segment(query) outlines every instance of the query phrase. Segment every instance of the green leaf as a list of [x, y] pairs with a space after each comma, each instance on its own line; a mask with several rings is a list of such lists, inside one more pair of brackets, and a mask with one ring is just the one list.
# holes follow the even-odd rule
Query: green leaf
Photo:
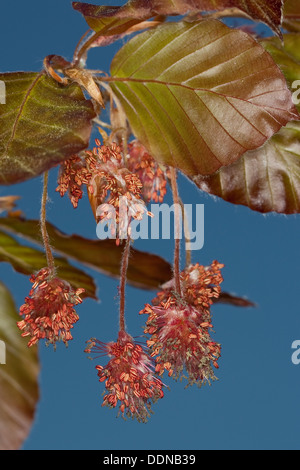
[[[277, 64], [280, 68], [284, 74], [289, 86], [292, 91], [296, 89], [292, 87], [294, 82], [300, 80], [300, 34], [292, 33], [283, 35], [284, 43], [277, 38], [272, 37], [261, 41], [262, 46], [270, 53], [273, 59]], [[300, 106], [299, 109], [300, 112]]]
[[190, 12], [195, 13], [201, 11], [207, 11], [216, 10], [221, 11], [227, 8], [238, 8], [255, 20], [262, 21], [272, 28], [276, 33], [280, 35], [280, 29], [282, 13], [283, 0], [181, 0], [131, 0], [122, 6], [98, 6], [80, 2], [73, 2], [73, 8], [83, 14], [90, 27], [96, 31], [104, 35], [120, 34], [139, 22], [157, 15], [183, 15]]
[[[54, 250], [66, 257], [81, 263], [102, 273], [119, 278], [120, 272], [120, 264], [123, 251], [123, 246], [116, 246], [115, 240], [90, 240], [77, 235], [67, 235], [63, 233], [51, 224], [47, 222], [47, 228], [51, 244]], [[134, 286], [146, 289], [157, 289], [162, 284], [172, 277], [172, 268], [168, 262], [158, 256], [136, 250], [132, 248], [129, 262], [128, 273], [128, 282]], [[33, 220], [23, 220], [15, 218], [0, 218], [0, 227], [13, 233], [24, 237], [29, 241], [41, 244], [41, 240], [39, 234], [39, 221]], [[64, 278], [62, 270], [60, 276]]]
[[66, 86], [57, 82], [43, 72], [38, 73], [30, 72], [0, 73], [0, 80], [4, 81], [6, 90], [6, 104], [0, 106], [0, 184], [10, 184], [22, 181], [36, 176], [87, 147], [92, 127], [91, 121], [96, 115], [91, 101], [86, 100], [80, 87], [74, 83]]
[[[39, 366], [37, 347], [28, 348], [26, 339], [22, 338], [19, 330], [16, 324], [20, 319], [15, 307], [13, 299], [7, 288], [0, 281], [0, 340], [5, 344], [6, 353], [5, 364], [0, 365], [0, 450], [18, 450], [28, 435], [35, 415], [36, 404], [39, 398], [39, 388], [38, 384]], [[4, 347], [3, 343], [0, 346]]]
[[134, 134], [158, 161], [178, 168], [189, 175], [211, 175], [222, 166], [228, 165], [239, 159], [245, 152], [259, 147], [290, 120], [299, 118], [284, 77], [268, 53], [249, 35], [239, 30], [232, 30], [216, 19], [190, 23], [182, 22], [165, 24], [136, 36], [123, 47], [114, 58], [111, 67], [111, 87], [121, 101]]
[[[0, 262], [7, 262], [11, 264], [16, 271], [23, 274], [30, 275], [38, 271], [47, 265], [46, 259], [44, 253], [33, 248], [22, 245], [12, 237], [0, 230]], [[55, 264], [57, 268], [58, 276], [67, 281], [75, 288], [84, 288], [85, 292], [82, 297], [87, 296], [96, 299], [96, 287], [92, 277], [80, 270], [70, 265], [66, 259], [60, 258], [55, 258]], [[35, 230], [36, 230], [36, 237], [40, 237], [39, 227], [37, 223]], [[0, 218], [1, 222], [6, 219]]]

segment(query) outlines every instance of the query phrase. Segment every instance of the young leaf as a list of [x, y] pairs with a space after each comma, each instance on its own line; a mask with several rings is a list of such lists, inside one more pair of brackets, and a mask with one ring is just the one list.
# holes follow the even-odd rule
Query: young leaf
[[[117, 247], [113, 240], [99, 241], [86, 239], [77, 235], [68, 236], [60, 231], [48, 222], [47, 229], [50, 236], [51, 242], [56, 251], [61, 253], [68, 257], [106, 274], [115, 276], [119, 276], [122, 247]], [[141, 252], [132, 248], [129, 261], [128, 278], [128, 283], [144, 289], [158, 289], [172, 278], [172, 267], [168, 262], [158, 256]], [[40, 243], [37, 228], [39, 222], [34, 220], [26, 220], [14, 218], [0, 218], [0, 226], [4, 229], [21, 236], [32, 242]], [[253, 302], [222, 291], [217, 303], [225, 303], [243, 307], [254, 306]]]
[[270, 56], [257, 41], [242, 31], [231, 29], [216, 19], [190, 23], [168, 23], [134, 37], [114, 57], [111, 67], [111, 87], [121, 101], [134, 134], [155, 158], [165, 164], [174, 166], [190, 175], [200, 174], [205, 175], [212, 174], [222, 166], [228, 165], [239, 159], [246, 151], [259, 147], [289, 121], [299, 117], [295, 108], [284, 77]]
[[[47, 229], [51, 239], [52, 244], [56, 251], [61, 253], [68, 257], [106, 274], [118, 277], [120, 269], [120, 263], [122, 255], [122, 247], [117, 247], [113, 240], [99, 241], [86, 239], [77, 235], [68, 236], [60, 231], [48, 222]], [[141, 252], [132, 248], [129, 261], [128, 278], [128, 283], [136, 287], [147, 289], [159, 289], [172, 278], [172, 267], [168, 262], [158, 256]], [[40, 243], [37, 228], [39, 222], [34, 220], [26, 220], [7, 217], [9, 218], [0, 218], [0, 225], [2, 228], [27, 239], [32, 242]], [[255, 306], [255, 304], [248, 300], [225, 292], [222, 292], [217, 302], [243, 307]]]
[[293, 83], [298, 80], [300, 80], [300, 34], [292, 33], [284, 35], [284, 43], [277, 38], [269, 38], [261, 41], [261, 43], [266, 50], [270, 53], [273, 59], [279, 66], [284, 74], [290, 88], [290, 89], [295, 90], [293, 87]]
[[[9, 235], [1, 231], [0, 232], [0, 262], [7, 262], [11, 264], [16, 271], [23, 274], [30, 275], [41, 269], [47, 265], [45, 256], [42, 252], [27, 246], [22, 245]], [[84, 288], [85, 292], [82, 297], [87, 296], [96, 299], [96, 287], [92, 277], [80, 270], [70, 265], [66, 259], [56, 257], [55, 262], [57, 269], [58, 276], [67, 281], [75, 288]], [[39, 236], [38, 226], [36, 224], [36, 235]], [[6, 219], [0, 219], [1, 221]]]
[[194, 13], [202, 11], [207, 11], [216, 10], [221, 11], [227, 8], [237, 8], [249, 15], [252, 19], [264, 22], [278, 34], [281, 34], [280, 29], [282, 14], [283, 0], [180, 0], [130, 0], [125, 5], [120, 7], [114, 6], [97, 6], [86, 3], [78, 2], [73, 2], [73, 8], [83, 14], [90, 27], [96, 31], [104, 35], [120, 34], [139, 22], [157, 15], [183, 15], [190, 12]]
[[283, 28], [287, 30], [287, 31], [296, 32], [300, 32], [300, 4], [299, 0], [286, 0], [284, 4], [284, 12], [283, 25], [282, 23]]
[[284, 17], [288, 19], [300, 19], [300, 5], [299, 0], [285, 0], [284, 5]]
[[[300, 122], [290, 122], [286, 127], [281, 129], [279, 133], [274, 136], [261, 148], [247, 153], [237, 162], [225, 168], [221, 168], [219, 172], [207, 178], [197, 176], [192, 179], [199, 188], [207, 192], [218, 196], [232, 203], [245, 205], [254, 210], [265, 213], [271, 211], [288, 214], [300, 213]], [[284, 46], [278, 38], [272, 38], [262, 41], [263, 46], [267, 49], [284, 73], [290, 87], [300, 79], [300, 34], [286, 34], [284, 38]], [[294, 97], [300, 110], [300, 91], [294, 88]]]
[[[118, 278], [120, 273], [120, 266], [123, 250], [123, 246], [116, 246], [115, 240], [90, 240], [77, 235], [67, 235], [63, 233], [51, 224], [47, 222], [47, 228], [52, 246], [55, 251], [69, 258], [81, 263], [98, 271]], [[140, 288], [149, 289], [155, 289], [172, 277], [172, 268], [168, 262], [158, 256], [136, 250], [132, 247], [129, 261], [128, 274], [128, 283]], [[25, 220], [14, 218], [0, 218], [0, 227], [10, 231], [16, 235], [20, 235], [32, 242], [41, 243], [38, 227], [39, 227], [39, 221], [33, 220]], [[2, 248], [0, 239], [0, 255]]]
[[73, 8], [83, 14], [90, 28], [104, 36], [109, 36], [120, 35], [124, 33], [129, 29], [141, 22], [152, 17], [152, 12], [148, 9], [141, 9], [136, 0], [130, 1], [122, 7], [114, 6], [98, 6], [86, 3], [78, 2], [72, 2]]
[[236, 296], [236, 295], [224, 292], [221, 292], [219, 297], [216, 299], [214, 299], [214, 303], [219, 303], [231, 305], [238, 307], [256, 307], [255, 303], [245, 298]]
[[20, 319], [15, 307], [13, 299], [7, 288], [0, 281], [0, 340], [4, 342], [5, 360], [5, 364], [0, 365], [0, 450], [18, 450], [22, 445], [29, 433], [35, 414], [36, 405], [39, 398], [39, 388], [38, 384], [39, 364], [37, 347], [27, 348], [28, 339], [22, 338], [16, 324]]
[[[212, 9], [222, 10], [229, 7], [235, 7], [246, 13], [249, 17], [255, 20], [263, 22], [267, 25], [281, 37], [281, 32], [280, 28], [282, 20], [283, 0], [214, 0], [203, 0], [206, 5], [206, 9], [211, 10]], [[213, 5], [217, 4], [217, 6]]]
[[88, 146], [92, 125], [91, 121], [96, 115], [91, 101], [86, 100], [80, 87], [73, 83], [67, 86], [58, 83], [43, 72], [38, 73], [26, 72], [16, 72], [0, 74], [0, 80], [4, 81], [6, 90], [6, 104], [0, 106], [0, 184], [10, 184], [22, 181], [37, 176], [73, 154], [82, 150]]
[[232, 165], [223, 168], [217, 173], [206, 178], [199, 176], [191, 178], [200, 189], [220, 197], [229, 202], [247, 206], [253, 210], [265, 213], [273, 211], [279, 213], [289, 214], [300, 213], [300, 123], [294, 122], [289, 124], [259, 149], [247, 153], [237, 162]]

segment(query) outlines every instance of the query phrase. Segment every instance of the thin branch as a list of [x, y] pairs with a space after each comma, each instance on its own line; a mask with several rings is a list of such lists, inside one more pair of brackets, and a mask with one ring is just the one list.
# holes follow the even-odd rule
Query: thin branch
[[85, 32], [81, 37], [77, 44], [74, 52], [73, 59], [75, 62], [77, 59], [78, 53], [83, 42], [92, 31], [91, 27], [90, 29]]
[[85, 57], [88, 51], [92, 45], [99, 36], [101, 36], [101, 32], [96, 33], [94, 32], [81, 46], [79, 45], [76, 49], [74, 53], [73, 62], [74, 65], [78, 65], [83, 57]]
[[174, 270], [175, 288], [177, 295], [181, 296], [180, 270], [180, 239], [179, 235], [180, 231], [180, 222], [181, 222], [179, 209], [180, 205], [180, 200], [178, 192], [177, 179], [177, 173], [175, 168], [170, 168], [172, 193], [173, 193], [174, 208], [175, 226], [175, 240], [174, 263]]
[[41, 232], [44, 246], [47, 260], [47, 264], [50, 271], [50, 275], [54, 275], [55, 271], [55, 266], [54, 259], [51, 248], [50, 243], [49, 236], [47, 231], [46, 222], [46, 207], [48, 196], [48, 170], [44, 174], [43, 192], [42, 196], [41, 211], [40, 216]]
[[126, 240], [126, 243], [124, 249], [121, 263], [120, 282], [119, 294], [120, 296], [120, 320], [119, 318], [120, 326], [120, 331], [125, 331], [125, 291], [127, 275], [128, 264], [130, 251], [130, 245], [131, 241], [129, 235]]
[[[184, 225], [185, 243], [185, 248], [187, 245], [190, 241], [190, 237], [189, 222], [185, 209], [184, 205], [181, 198], [179, 198], [179, 202], [181, 207], [182, 212], [184, 221]], [[190, 249], [189, 251], [186, 247], [185, 249], [186, 257], [185, 263], [186, 261], [186, 267], [190, 266], [192, 259], [192, 254]]]

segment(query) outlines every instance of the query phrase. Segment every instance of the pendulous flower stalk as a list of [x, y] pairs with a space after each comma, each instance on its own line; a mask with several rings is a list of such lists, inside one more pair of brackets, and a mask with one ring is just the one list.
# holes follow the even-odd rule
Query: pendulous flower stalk
[[126, 241], [125, 247], [123, 253], [121, 264], [120, 281], [120, 286], [119, 290], [120, 302], [119, 318], [120, 326], [120, 331], [125, 331], [125, 292], [127, 273], [129, 259], [130, 249], [130, 245], [131, 241], [129, 237], [128, 237]]
[[180, 239], [179, 235], [180, 231], [180, 219], [179, 206], [181, 208], [179, 195], [178, 191], [177, 178], [177, 173], [175, 168], [171, 168], [170, 171], [171, 184], [172, 188], [173, 199], [175, 210], [175, 215], [174, 213], [175, 221], [175, 242], [174, 259], [174, 263], [173, 270], [174, 268], [175, 289], [177, 294], [181, 297], [181, 292], [180, 269]]
[[63, 341], [67, 346], [69, 340], [73, 339], [70, 331], [79, 318], [73, 307], [82, 302], [80, 296], [85, 290], [81, 289], [74, 290], [68, 282], [63, 280], [56, 276], [55, 265], [46, 224], [46, 212], [48, 177], [48, 172], [45, 172], [41, 209], [41, 217], [40, 221], [42, 238], [44, 245], [47, 261], [47, 267], [43, 268], [37, 273], [32, 275], [30, 279], [33, 285], [28, 297], [25, 300], [25, 304], [20, 307], [20, 314], [24, 318], [16, 324], [22, 332], [22, 336], [31, 338], [28, 343], [28, 347], [32, 346], [42, 339], [46, 339], [46, 344], [52, 344], [55, 346], [57, 341]]
[[42, 198], [40, 218], [41, 232], [45, 251], [47, 260], [47, 264], [49, 269], [50, 275], [54, 275], [55, 271], [55, 266], [54, 259], [51, 248], [50, 243], [49, 237], [46, 224], [46, 207], [48, 196], [48, 170], [44, 174], [44, 180]]

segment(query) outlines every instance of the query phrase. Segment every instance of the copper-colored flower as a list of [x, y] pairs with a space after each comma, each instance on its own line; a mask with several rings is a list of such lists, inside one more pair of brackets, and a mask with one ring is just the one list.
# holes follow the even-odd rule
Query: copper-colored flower
[[79, 200], [82, 198], [83, 194], [82, 185], [84, 184], [88, 184], [92, 176], [88, 169], [86, 168], [86, 164], [84, 160], [77, 155], [75, 155], [70, 158], [61, 164], [58, 181], [58, 186], [56, 190], [62, 197], [68, 192], [72, 204], [74, 208], [77, 208]]
[[30, 280], [33, 284], [32, 288], [28, 296], [25, 300], [25, 304], [20, 309], [20, 314], [24, 318], [16, 324], [22, 332], [23, 337], [30, 336], [31, 338], [28, 344], [29, 347], [35, 344], [41, 339], [46, 339], [47, 344], [54, 344], [61, 340], [67, 345], [69, 340], [73, 339], [70, 331], [79, 318], [73, 307], [82, 302], [80, 296], [84, 291], [84, 289], [73, 290], [69, 283], [57, 277], [51, 275], [48, 268], [43, 268], [38, 274], [32, 275]]
[[175, 378], [184, 377], [184, 368], [187, 372], [189, 384], [196, 383], [200, 385], [215, 379], [212, 365], [217, 368], [221, 350], [221, 345], [211, 340], [210, 330], [213, 326], [210, 309], [213, 300], [219, 297], [221, 290], [220, 285], [223, 280], [220, 269], [225, 266], [215, 261], [209, 266], [204, 266], [197, 264], [191, 265], [180, 274], [181, 288], [181, 298], [174, 291], [174, 280], [168, 282], [152, 301], [152, 305], [147, 304], [140, 314], [148, 314], [148, 319], [146, 323], [145, 333], [151, 336], [147, 343], [151, 351], [152, 356], [156, 358], [156, 372], [162, 374], [166, 371]]
[[[187, 303], [192, 305], [201, 313], [203, 321], [205, 319], [210, 320], [211, 316], [210, 308], [213, 303], [219, 296], [221, 292], [220, 284], [224, 281], [220, 270], [225, 266], [217, 261], [213, 261], [211, 265], [207, 266], [204, 266], [197, 263], [189, 266], [183, 271], [182, 271], [180, 276], [182, 296]], [[173, 280], [163, 285], [163, 290], [157, 294], [156, 298], [152, 300], [152, 305], [157, 305], [162, 302], [166, 302], [169, 296], [174, 290], [174, 282]]]
[[100, 383], [105, 381], [105, 386], [108, 393], [104, 395], [103, 406], [114, 408], [119, 404], [119, 410], [123, 417], [128, 417], [135, 418], [139, 421], [146, 422], [151, 413], [151, 404], [164, 396], [162, 388], [163, 384], [160, 379], [155, 376], [153, 372], [154, 367], [152, 359], [146, 354], [142, 346], [136, 343], [130, 335], [120, 330], [117, 342], [103, 343], [95, 339], [88, 340], [88, 346], [85, 351], [89, 353], [107, 354], [111, 358], [106, 366], [97, 365], [98, 374]]
[[128, 144], [128, 168], [139, 177], [143, 187], [142, 192], [145, 202], [148, 203], [153, 200], [157, 203], [162, 203], [167, 191], [167, 180], [166, 176], [167, 170], [164, 172], [162, 168], [147, 151], [139, 141], [135, 140]]
[[[95, 139], [96, 146], [91, 150], [86, 152], [86, 158], [74, 155], [60, 165], [57, 191], [63, 197], [67, 191], [75, 209], [83, 195], [83, 184], [87, 185], [90, 193], [96, 197], [99, 206], [105, 202], [114, 205], [118, 210], [119, 198], [124, 197], [128, 198], [129, 208], [132, 212], [132, 217], [140, 220], [146, 210], [145, 205], [152, 200], [162, 203], [167, 190], [167, 182], [168, 170], [159, 165], [140, 142], [135, 140], [128, 144], [128, 155], [125, 156], [122, 147], [113, 142], [109, 145], [102, 145], [99, 139]], [[105, 211], [103, 211], [102, 220], [106, 217]], [[141, 212], [141, 206], [145, 207]]]
[[156, 372], [161, 376], [166, 370], [169, 376], [173, 376], [176, 379], [185, 377], [184, 369], [188, 376], [188, 384], [191, 385], [195, 383], [200, 386], [206, 382], [210, 383], [215, 377], [212, 366], [218, 368], [217, 362], [220, 356], [221, 348], [220, 344], [213, 341], [210, 336], [209, 330], [212, 326], [209, 322], [204, 321], [196, 308], [180, 299], [170, 296], [166, 301], [157, 306], [146, 305], [140, 313], [149, 315], [146, 324], [145, 333], [151, 336], [147, 343], [151, 351], [151, 355], [156, 358]]
[[[118, 242], [119, 238], [126, 238], [130, 231], [130, 219], [142, 220], [144, 213], [151, 215], [147, 210], [146, 206], [141, 194], [142, 184], [138, 176], [126, 167], [121, 149], [117, 144], [113, 143], [109, 146], [102, 145], [96, 138], [96, 147], [91, 151], [86, 152], [87, 156], [86, 158], [87, 166], [92, 175], [88, 187], [89, 192], [96, 202], [97, 207], [96, 214], [99, 219], [108, 221], [113, 217], [115, 218], [116, 236]], [[120, 204], [126, 205], [125, 210], [126, 214], [121, 213]], [[114, 213], [110, 211], [111, 207], [114, 207]]]

